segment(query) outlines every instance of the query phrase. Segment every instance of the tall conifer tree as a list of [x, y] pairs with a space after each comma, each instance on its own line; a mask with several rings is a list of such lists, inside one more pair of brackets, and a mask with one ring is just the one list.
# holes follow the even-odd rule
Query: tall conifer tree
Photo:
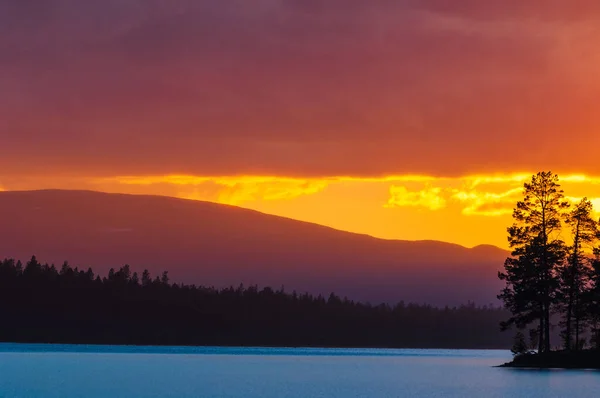
[[589, 285], [591, 273], [591, 260], [590, 256], [598, 236], [598, 222], [592, 217], [593, 205], [587, 198], [583, 198], [572, 210], [567, 216], [565, 222], [569, 226], [572, 237], [572, 244], [569, 248], [568, 259], [560, 269], [560, 299], [565, 318], [564, 323], [565, 328], [563, 334], [565, 349], [578, 348], [584, 313], [584, 303], [585, 292]]
[[557, 268], [566, 256], [565, 244], [559, 237], [562, 220], [569, 205], [560, 187], [557, 175], [549, 171], [536, 173], [530, 181], [524, 184], [523, 200], [518, 202], [513, 212], [514, 224], [508, 228], [508, 241], [512, 250], [511, 255], [505, 262], [505, 272], [499, 272], [499, 278], [507, 283], [499, 296], [513, 315], [503, 326], [506, 327], [514, 323], [519, 329], [538, 319], [539, 341], [539, 352], [550, 351], [550, 319], [551, 307], [555, 301], [558, 285]]
[[[595, 349], [600, 350], [600, 248], [595, 248], [594, 253], [595, 257], [592, 261], [589, 289], [585, 292], [585, 303], [586, 313], [590, 319], [591, 333], [591, 341], [592, 345]], [[598, 239], [600, 239], [600, 234], [597, 235]]]

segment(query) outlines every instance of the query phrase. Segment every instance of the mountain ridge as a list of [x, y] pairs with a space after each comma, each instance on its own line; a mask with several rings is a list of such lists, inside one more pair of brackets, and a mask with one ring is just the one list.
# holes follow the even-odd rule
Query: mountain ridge
[[311, 225], [332, 230], [339, 232], [366, 237], [378, 240], [398, 242], [421, 243], [427, 243], [440, 244], [459, 247], [470, 250], [491, 249], [502, 251], [508, 253], [510, 252], [492, 244], [479, 244], [472, 247], [465, 246], [457, 243], [431, 239], [419, 239], [415, 240], [391, 238], [385, 238], [363, 233], [345, 230], [314, 222], [297, 219], [290, 217], [278, 215], [240, 206], [209, 201], [183, 198], [165, 195], [151, 194], [137, 194], [88, 190], [80, 189], [76, 190], [60, 189], [38, 189], [36, 190], [20, 190], [0, 191], [0, 195], [13, 193], [17, 194], [24, 193], [70, 193], [81, 193], [109, 195], [131, 197], [140, 197], [163, 198], [188, 202], [192, 202], [231, 208], [238, 209], [259, 214]]
[[331, 291], [362, 301], [407, 301], [455, 304], [469, 300], [485, 303], [494, 301], [498, 286], [496, 273], [508, 252], [490, 245], [481, 245], [471, 248], [452, 243], [429, 240], [414, 241], [385, 239], [355, 233], [235, 206], [154, 195], [115, 194], [92, 191], [42, 190], [38, 191], [0, 191], [0, 220], [12, 227], [11, 233], [0, 234], [0, 256], [21, 258], [35, 254], [43, 261], [58, 262], [69, 260], [76, 264], [88, 264], [102, 271], [128, 263], [135, 269], [148, 268], [154, 273], [166, 268], [176, 281], [218, 286], [244, 284], [269, 285], [314, 293], [327, 294]]

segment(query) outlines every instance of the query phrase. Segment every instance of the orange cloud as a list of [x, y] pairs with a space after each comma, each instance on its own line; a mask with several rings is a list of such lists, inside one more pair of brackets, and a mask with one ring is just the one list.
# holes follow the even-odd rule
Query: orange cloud
[[515, 203], [520, 199], [523, 188], [513, 188], [501, 193], [483, 192], [475, 190], [467, 191], [458, 190], [453, 193], [452, 198], [466, 205], [462, 210], [463, 215], [499, 216], [512, 213]]
[[[462, 214], [466, 216], [479, 216], [498, 217], [512, 214], [515, 203], [522, 198], [523, 184], [531, 178], [532, 173], [514, 173], [516, 174], [475, 175], [458, 178], [442, 178], [430, 180], [423, 179], [414, 181], [427, 181], [427, 185], [411, 191], [404, 187], [391, 186], [390, 197], [385, 207], [408, 207], [412, 206], [429, 208], [431, 210], [437, 210], [449, 206], [450, 202], [458, 205]], [[588, 196], [594, 194], [600, 194], [600, 189], [593, 187], [600, 184], [600, 177], [573, 174], [560, 177], [561, 182], [566, 192], [588, 190]], [[600, 201], [594, 204], [600, 209]], [[574, 202], [582, 197], [573, 197]]]
[[485, 185], [502, 184], [506, 185], [507, 184], [518, 184], [521, 186], [525, 182], [531, 178], [532, 173], [514, 173], [512, 174], [503, 174], [481, 175], [469, 175], [462, 178], [467, 186], [473, 189], [479, 186]]
[[[593, 206], [593, 212], [598, 216], [600, 216], [600, 197], [588, 197]], [[575, 204], [579, 202], [584, 198], [580, 197], [566, 196], [566, 198], [571, 204]]]
[[[327, 188], [328, 182], [324, 181], [299, 180], [269, 181], [249, 181], [241, 180], [239, 181], [215, 181], [215, 183], [223, 187], [219, 192], [216, 201], [220, 203], [237, 205], [253, 201], [261, 201], [287, 200], [306, 195], [311, 195], [319, 192]], [[190, 199], [201, 199], [202, 195], [197, 192], [187, 195], [182, 195], [182, 197]]]
[[329, 177], [330, 180], [342, 182], [347, 182], [345, 181], [354, 182], [429, 182], [443, 180], [443, 178], [425, 175], [407, 174], [409, 175], [393, 175], [377, 177], [353, 177], [349, 176], [333, 177]]
[[390, 198], [384, 206], [389, 208], [400, 207], [422, 207], [431, 210], [438, 210], [446, 207], [446, 199], [442, 195], [442, 188], [438, 187], [428, 187], [422, 190], [416, 191], [409, 191], [403, 186], [390, 186]]
[[146, 187], [150, 192], [155, 192], [155, 188], [161, 188], [174, 196], [189, 199], [214, 201], [225, 204], [240, 205], [249, 202], [264, 200], [288, 200], [301, 196], [317, 194], [333, 184], [352, 183], [366, 183], [381, 184], [402, 182], [407, 183], [419, 183], [437, 181], [441, 179], [432, 176], [416, 175], [397, 175], [377, 177], [365, 177], [341, 176], [306, 178], [251, 175], [227, 176], [200, 176], [176, 174], [172, 175], [136, 176], [122, 176], [94, 179], [93, 183], [99, 187], [110, 186], [113, 191], [126, 186], [140, 188]]
[[190, 187], [192, 189], [178, 190], [175, 196], [188, 199], [215, 201], [222, 204], [238, 205], [248, 202], [264, 200], [268, 201], [275, 200], [288, 200], [299, 196], [315, 194], [325, 189], [330, 181], [323, 179], [311, 179], [287, 178], [268, 176], [221, 176], [215, 177], [180, 175], [168, 175], [164, 176], [124, 176], [97, 180], [98, 184], [109, 182], [125, 185], [142, 186], [164, 185], [164, 184], [182, 187]]
[[[493, 216], [510, 215], [515, 204], [521, 197], [524, 182], [531, 178], [532, 173], [515, 173], [510, 174], [472, 175], [455, 178], [441, 178], [424, 175], [398, 175], [375, 177], [336, 176], [317, 178], [305, 178], [266, 176], [203, 176], [181, 175], [143, 176], [120, 176], [94, 180], [100, 186], [111, 185], [113, 190], [128, 186], [142, 188], [147, 186], [149, 191], [154, 192], [154, 188], [167, 190], [170, 195], [191, 199], [206, 200], [227, 204], [242, 205], [250, 202], [288, 200], [303, 196], [315, 195], [329, 187], [341, 184], [363, 184], [366, 188], [370, 185], [375, 189], [387, 189], [389, 196], [384, 205], [385, 208], [417, 207], [433, 210], [440, 210], [452, 203], [459, 206], [462, 214], [468, 216]], [[566, 190], [580, 191], [584, 187], [588, 189], [600, 183], [600, 177], [573, 174], [560, 177]], [[595, 193], [590, 191], [588, 196]]]

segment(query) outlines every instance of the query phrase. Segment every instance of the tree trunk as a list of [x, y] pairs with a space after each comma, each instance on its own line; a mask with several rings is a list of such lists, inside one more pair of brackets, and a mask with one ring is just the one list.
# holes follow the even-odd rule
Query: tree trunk
[[575, 350], [579, 350], [580, 348], [579, 344], [580, 334], [580, 322], [579, 311], [577, 310], [578, 304], [579, 303], [576, 303], [575, 320]]
[[[569, 287], [568, 294], [569, 294], [566, 312], [566, 319], [565, 342], [565, 350], [572, 350], [572, 328], [574, 303], [575, 287], [575, 271], [574, 265], [571, 265], [572, 269], [570, 270]], [[574, 261], [578, 261], [575, 258]]]
[[565, 341], [564, 341], [566, 350], [571, 350], [572, 344], [571, 330], [572, 316], [572, 301], [570, 298], [567, 308], [566, 320]]
[[545, 334], [544, 338], [545, 348], [546, 353], [551, 351], [550, 338], [550, 306], [547, 302], [544, 310]]
[[542, 352], [544, 348], [544, 318], [543, 313], [544, 313], [542, 304], [541, 306], [540, 304], [540, 313], [539, 328], [538, 349], [538, 353]]
[[577, 310], [574, 311], [575, 295], [578, 294], [579, 287], [577, 283], [578, 279], [579, 249], [579, 237], [580, 221], [578, 221], [576, 225], [576, 229], [573, 247], [573, 253], [571, 259], [568, 292], [569, 290], [569, 296], [567, 310], [567, 317], [566, 334], [568, 339], [566, 341], [566, 349], [571, 351], [572, 345], [572, 333], [571, 324], [574, 314], [575, 316], [576, 325], [575, 332], [576, 336], [575, 341], [575, 350], [578, 350], [579, 338], [579, 327]]
[[544, 294], [543, 300], [544, 306], [542, 316], [544, 319], [544, 352], [550, 352], [550, 315], [549, 317], [550, 309], [550, 292], [551, 268], [548, 262], [548, 242], [547, 227], [545, 215], [545, 208], [542, 208], [543, 243], [542, 262], [542, 275], [544, 286], [542, 291]]

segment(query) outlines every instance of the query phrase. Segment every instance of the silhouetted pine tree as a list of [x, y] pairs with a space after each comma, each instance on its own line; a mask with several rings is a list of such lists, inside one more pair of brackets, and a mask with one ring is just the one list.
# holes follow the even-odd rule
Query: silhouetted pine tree
[[563, 336], [565, 349], [579, 348], [580, 337], [585, 316], [585, 292], [588, 287], [591, 272], [590, 255], [597, 240], [598, 224], [592, 217], [593, 205], [587, 198], [583, 198], [566, 217], [565, 224], [570, 227], [572, 238], [572, 245], [569, 247], [567, 261], [560, 267], [559, 272], [560, 283], [559, 296], [561, 306], [564, 311], [564, 327]]
[[589, 318], [591, 329], [591, 342], [593, 347], [600, 350], [600, 248], [595, 248], [594, 253], [595, 257], [592, 262], [590, 277], [589, 289], [585, 292], [583, 301], [585, 306], [586, 312]]
[[499, 279], [506, 281], [506, 286], [498, 297], [504, 301], [506, 307], [514, 315], [502, 325], [504, 329], [513, 323], [521, 327], [537, 319], [539, 323], [539, 351], [550, 351], [550, 319], [551, 307], [554, 302], [558, 285], [556, 274], [557, 265], [561, 263], [565, 256], [565, 244], [558, 238], [564, 213], [569, 205], [565, 198], [558, 182], [558, 175], [549, 172], [540, 172], [533, 176], [530, 182], [524, 184], [524, 199], [518, 202], [513, 212], [514, 224], [508, 228], [508, 237], [509, 245], [512, 250], [511, 255], [505, 262], [505, 272], [499, 272]]

